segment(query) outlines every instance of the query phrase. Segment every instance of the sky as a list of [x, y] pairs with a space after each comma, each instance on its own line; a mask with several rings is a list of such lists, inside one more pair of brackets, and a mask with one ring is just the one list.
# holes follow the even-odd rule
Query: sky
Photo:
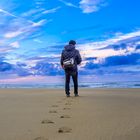
[[76, 49], [79, 50], [82, 57], [82, 63], [79, 67], [79, 74], [82, 79], [87, 79], [83, 82], [96, 81], [137, 81], [140, 77], [140, 20], [139, 16], [140, 10], [139, 8], [140, 2], [139, 0], [132, 1], [132, 0], [62, 0], [23, 0], [25, 1], [17, 0], [1, 0], [0, 3], [0, 84], [11, 83], [37, 83], [56, 82], [61, 81], [61, 77], [65, 76], [60, 64], [60, 56], [64, 46], [68, 44], [69, 40], [73, 39], [77, 41]]

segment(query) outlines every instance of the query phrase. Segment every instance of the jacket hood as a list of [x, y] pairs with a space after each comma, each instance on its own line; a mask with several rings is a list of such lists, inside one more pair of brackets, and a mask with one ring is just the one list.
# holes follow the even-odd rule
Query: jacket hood
[[75, 49], [75, 46], [73, 45], [66, 45], [65, 48], [66, 51], [71, 51]]

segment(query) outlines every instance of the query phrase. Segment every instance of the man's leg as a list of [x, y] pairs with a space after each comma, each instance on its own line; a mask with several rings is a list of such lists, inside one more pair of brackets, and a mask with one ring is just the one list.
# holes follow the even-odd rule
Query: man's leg
[[70, 94], [70, 90], [69, 86], [70, 80], [70, 74], [66, 72], [65, 73], [65, 92], [68, 97]]
[[77, 95], [78, 95], [78, 72], [73, 72], [72, 75], [72, 77], [74, 85], [74, 94]]

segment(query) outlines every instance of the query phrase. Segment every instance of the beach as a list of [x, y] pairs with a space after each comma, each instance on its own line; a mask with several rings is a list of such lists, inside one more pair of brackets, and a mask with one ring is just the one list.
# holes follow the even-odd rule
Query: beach
[[79, 91], [79, 97], [75, 97], [71, 91], [71, 97], [67, 98], [64, 93], [64, 89], [0, 89], [0, 140], [139, 140], [140, 138], [140, 88], [136, 89], [128, 89], [130, 88], [122, 89], [104, 89], [106, 88], [98, 89], [94, 88], [92, 89], [81, 88]]

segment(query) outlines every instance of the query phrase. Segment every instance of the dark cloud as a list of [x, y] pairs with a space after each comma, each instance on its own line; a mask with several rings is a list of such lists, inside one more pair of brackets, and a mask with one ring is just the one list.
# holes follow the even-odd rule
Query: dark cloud
[[96, 64], [93, 62], [87, 62], [85, 66], [83, 67], [86, 69], [96, 69], [100, 67], [100, 64]]
[[27, 64], [19, 62], [18, 62], [15, 64], [19, 67], [23, 67], [27, 66]]
[[140, 49], [140, 45], [137, 45], [136, 48], [136, 50], [139, 50]]
[[96, 57], [89, 57], [85, 58], [86, 61], [90, 61], [95, 60], [98, 58]]
[[0, 56], [0, 63], [4, 61], [5, 59], [5, 57], [4, 56]]
[[[127, 47], [127, 44], [123, 43], [117, 44], [119, 43], [111, 45], [110, 45], [104, 48], [97, 49], [100, 50], [113, 49], [117, 51], [118, 50], [123, 50], [127, 49], [128, 45]], [[134, 45], [130, 46], [133, 47], [133, 46]]]
[[[118, 44], [114, 45], [111, 45], [107, 47], [109, 48], [113, 48], [115, 50], [120, 50], [121, 49], [122, 50], [127, 49], [127, 45], [125, 43], [121, 43], [121, 44], [116, 45]], [[107, 48], [106, 47], [106, 49], [107, 49]]]
[[127, 65], [119, 66], [121, 65], [117, 65], [115, 66], [107, 66], [109, 67], [105, 66], [107, 67], [99, 66], [98, 68], [88, 69], [83, 69], [79, 71], [79, 75], [89, 75], [93, 76], [94, 75], [99, 76], [103, 77], [101, 76], [106, 76], [108, 75], [109, 77], [115, 75], [113, 76], [117, 75], [121, 75], [120, 76], [128, 74], [126, 75], [139, 75], [139, 71], [138, 68], [140, 68], [140, 65], [136, 65], [138, 66], [137, 70], [132, 70], [134, 69], [134, 65]]
[[0, 72], [6, 73], [9, 74], [17, 74], [19, 76], [25, 76], [32, 75], [31, 71], [29, 70], [31, 69], [23, 68], [27, 65], [22, 63], [18, 63], [15, 65], [11, 64], [7, 62], [0, 62]]
[[140, 41], [140, 36], [134, 36], [136, 37], [132, 37], [125, 39], [124, 39], [118, 42], [118, 44], [122, 44], [123, 43], [128, 44], [129, 43], [134, 44], [139, 41]]
[[36, 60], [40, 62], [40, 61], [45, 62], [56, 62], [56, 63], [60, 61], [60, 56], [53, 56], [47, 57], [35, 56], [36, 57], [32, 57], [27, 59], [28, 61], [33, 60], [35, 60], [36, 62]]
[[[90, 57], [86, 58], [86, 61], [88, 61], [85, 66], [81, 69], [80, 68], [79, 74], [82, 75], [90, 75], [95, 74], [95, 75], [114, 74], [125, 73], [134, 74], [134, 72], [126, 68], [124, 71], [123, 68], [120, 71], [119, 67], [123, 67], [132, 66], [140, 65], [140, 54], [138, 53], [134, 53], [130, 54], [121, 56], [114, 56], [106, 57], [102, 63], [94, 63], [93, 59], [94, 60], [98, 59], [95, 57]], [[17, 74], [17, 75], [22, 77], [23, 76], [36, 75], [40, 75], [45, 76], [49, 75], [53, 76], [58, 75], [64, 75], [64, 72], [59, 63], [58, 64], [58, 58], [55, 59], [56, 62], [52, 63], [52, 59], [54, 58], [48, 57], [33, 57], [28, 60], [39, 60], [39, 62], [37, 62], [36, 66], [32, 67], [28, 67], [26, 63], [18, 62], [14, 65], [7, 62], [5, 62], [5, 58], [1, 56], [0, 61], [0, 72], [13, 74]], [[136, 71], [135, 74], [137, 73]]]
[[35, 51], [38, 53], [40, 53], [44, 55], [47, 54], [55, 54], [55, 55], [59, 54], [60, 55], [62, 51], [63, 50], [65, 45], [55, 45], [51, 46], [48, 46], [41, 48], [36, 49]]
[[43, 76], [48, 75], [62, 75], [63, 74], [63, 70], [61, 69], [59, 64], [54, 64], [42, 61], [40, 63], [39, 61], [33, 69], [36, 70], [36, 74], [39, 75], [45, 75]]
[[12, 65], [6, 62], [0, 62], [0, 72], [10, 71], [13, 67]]
[[140, 58], [140, 54], [136, 53], [134, 53], [132, 54], [120, 56], [115, 56], [107, 57], [105, 60], [104, 64], [101, 65], [105, 66], [109, 66], [122, 65], [135, 65], [139, 63], [139, 61], [138, 61]]
[[14, 65], [13, 66], [12, 73], [14, 73], [18, 75], [19, 76], [26, 76], [33, 75], [32, 70], [31, 69], [27, 67], [27, 64], [20, 62], [18, 62]]
[[88, 61], [84, 67], [84, 69], [90, 70], [93, 69], [91, 70], [96, 69], [98, 69], [103, 67], [104, 69], [105, 67], [118, 66], [133, 65], [140, 65], [140, 54], [138, 53], [132, 53], [134, 54], [130, 54], [121, 56], [112, 56], [105, 58], [104, 62], [102, 63], [95, 63], [90, 61], [89, 63]]
[[31, 71], [28, 69], [27, 69], [20, 67], [15, 67], [14, 69], [14, 73], [15, 73], [19, 76], [23, 76], [21, 77], [26, 76], [33, 75]]
[[122, 50], [127, 49], [128, 46], [133, 48], [134, 46], [135, 48], [136, 43], [140, 41], [140, 36], [135, 36], [137, 37], [133, 37], [126, 39], [122, 39], [124, 40], [118, 41], [118, 42], [111, 45], [109, 45], [103, 48], [98, 49], [100, 50], [111, 49], [118, 50]]

